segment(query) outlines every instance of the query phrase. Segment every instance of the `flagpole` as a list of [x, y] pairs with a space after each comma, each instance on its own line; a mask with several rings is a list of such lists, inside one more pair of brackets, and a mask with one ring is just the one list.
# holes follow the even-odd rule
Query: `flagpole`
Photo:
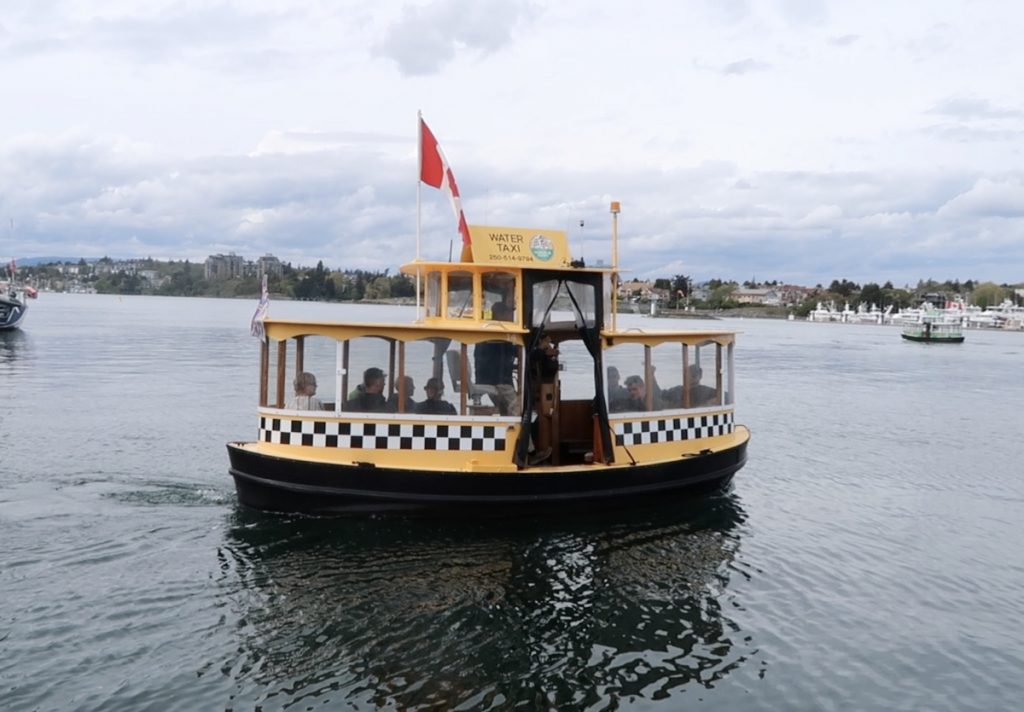
[[611, 297], [612, 311], [612, 332], [616, 331], [617, 308], [618, 272], [618, 215], [620, 211], [620, 205], [619, 201], [611, 201], [610, 211], [612, 215], [612, 283], [611, 287], [612, 293]]
[[[416, 129], [418, 148], [418, 167], [416, 179], [416, 262], [419, 263], [421, 255], [420, 251], [421, 241], [421, 206], [422, 162], [422, 115], [420, 110], [417, 110], [417, 125]], [[416, 313], [418, 321], [422, 319], [421, 307], [420, 276], [420, 267], [417, 263], [415, 286], [416, 294]]]

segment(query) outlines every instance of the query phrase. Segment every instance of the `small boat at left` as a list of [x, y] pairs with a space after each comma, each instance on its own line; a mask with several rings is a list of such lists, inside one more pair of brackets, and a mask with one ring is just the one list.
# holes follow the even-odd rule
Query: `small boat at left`
[[0, 330], [9, 330], [17, 328], [22, 324], [27, 312], [27, 299], [36, 297], [36, 290], [29, 286], [19, 284], [16, 279], [17, 272], [14, 260], [11, 260], [8, 270], [8, 279], [0, 282]]

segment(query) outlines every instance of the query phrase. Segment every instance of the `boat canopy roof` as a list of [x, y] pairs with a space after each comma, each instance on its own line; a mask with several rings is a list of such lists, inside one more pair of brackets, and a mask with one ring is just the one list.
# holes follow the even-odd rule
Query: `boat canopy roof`
[[400, 272], [413, 276], [426, 276], [429, 272], [436, 271], [448, 272], [457, 271], [487, 273], [497, 271], [503, 271], [512, 274], [520, 274], [525, 270], [532, 270], [558, 272], [568, 270], [595, 273], [610, 273], [618, 271], [610, 267], [592, 267], [565, 265], [532, 265], [525, 267], [491, 263], [459, 262], [442, 262], [418, 260], [403, 264], [400, 268]]
[[[353, 323], [276, 319], [268, 318], [263, 322], [266, 333], [271, 340], [282, 341], [300, 336], [321, 336], [341, 341], [373, 336], [403, 341], [413, 341], [436, 338], [453, 338], [469, 344], [499, 340], [524, 343], [530, 331], [506, 321], [445, 321], [441, 323], [424, 322], [403, 324], [385, 323]], [[727, 345], [735, 342], [735, 332], [694, 330], [680, 331], [651, 331], [632, 329], [618, 332], [602, 331], [600, 336], [607, 346], [630, 344], [654, 346], [664, 343], [682, 343], [692, 345], [711, 343]]]
[[632, 329], [626, 331], [602, 331], [601, 336], [608, 346], [627, 344], [639, 344], [652, 347], [665, 343], [682, 343], [692, 345], [696, 345], [713, 342], [724, 346], [735, 342], [736, 332], [715, 330], [716, 331], [699, 331], [695, 330], [679, 331], [668, 331], [664, 330], [652, 331]]
[[354, 323], [268, 319], [264, 320], [264, 328], [268, 337], [279, 342], [299, 336], [322, 336], [341, 341], [370, 336], [384, 337], [400, 341], [412, 341], [435, 338], [455, 338], [466, 343], [474, 343], [504, 339], [522, 343], [528, 331], [511, 323], [499, 321], [476, 322], [446, 321], [442, 323], [411, 323], [405, 324], [383, 323]]

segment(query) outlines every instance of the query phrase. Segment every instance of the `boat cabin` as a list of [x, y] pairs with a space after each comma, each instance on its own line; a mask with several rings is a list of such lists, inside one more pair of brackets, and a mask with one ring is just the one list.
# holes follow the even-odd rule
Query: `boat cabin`
[[[401, 270], [417, 279], [423, 298], [418, 320], [408, 324], [317, 323], [267, 319], [260, 380], [260, 404], [265, 426], [286, 413], [310, 418], [311, 412], [297, 413], [292, 386], [299, 374], [312, 373], [317, 380], [316, 401], [303, 401], [348, 424], [387, 423], [400, 433], [404, 424], [429, 422], [448, 425], [443, 434], [480, 435], [482, 451], [473, 455], [489, 467], [529, 467], [532, 452], [551, 453], [543, 464], [554, 466], [629, 459], [629, 444], [649, 444], [688, 436], [680, 417], [701, 414], [704, 423], [725, 424], [725, 417], [708, 419], [706, 415], [732, 408], [733, 390], [733, 332], [681, 332], [615, 331], [603, 328], [613, 310], [612, 269], [588, 269], [564, 261], [556, 266], [415, 262], [404, 265]], [[359, 455], [371, 461], [388, 453], [369, 448]], [[280, 437], [267, 426], [260, 431], [263, 439]], [[317, 426], [302, 439], [314, 442]]]

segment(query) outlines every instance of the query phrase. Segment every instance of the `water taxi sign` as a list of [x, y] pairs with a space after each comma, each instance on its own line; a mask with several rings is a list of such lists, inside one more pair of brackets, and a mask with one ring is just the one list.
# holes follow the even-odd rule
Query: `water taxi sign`
[[474, 262], [512, 266], [561, 268], [569, 266], [570, 260], [566, 231], [527, 228], [469, 225]]

